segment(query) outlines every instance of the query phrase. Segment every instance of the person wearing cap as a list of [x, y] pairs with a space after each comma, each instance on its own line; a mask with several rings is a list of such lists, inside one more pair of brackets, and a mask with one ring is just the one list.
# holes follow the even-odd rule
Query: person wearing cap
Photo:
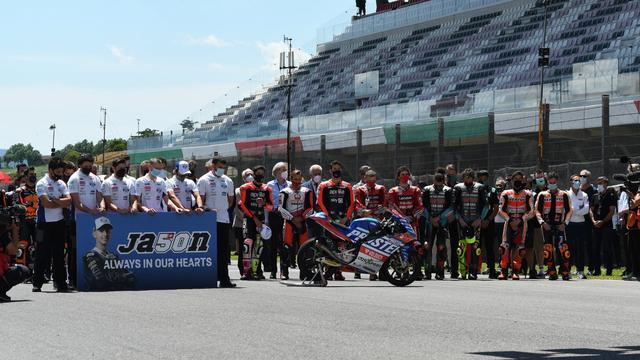
[[176, 168], [174, 171], [174, 175], [171, 179], [167, 180], [167, 190], [170, 198], [174, 205], [180, 212], [187, 213], [191, 211], [195, 207], [195, 212], [200, 213], [204, 211], [201, 197], [196, 183], [187, 177], [192, 174], [192, 173], [189, 167], [189, 163], [185, 161], [180, 161], [176, 164]]
[[[128, 290], [133, 288], [135, 283], [135, 276], [128, 269], [115, 267], [113, 265], [118, 259], [117, 255], [108, 251], [108, 244], [111, 238], [113, 227], [109, 219], [105, 217], [100, 217], [95, 220], [92, 234], [96, 242], [95, 247], [82, 257], [84, 269], [84, 277], [87, 283], [89, 290], [94, 291]], [[111, 266], [104, 267], [108, 262]]]
[[[279, 195], [282, 190], [291, 186], [291, 182], [288, 179], [288, 164], [284, 162], [278, 162], [272, 169], [273, 180], [267, 183], [271, 190], [273, 209], [268, 216], [268, 224], [272, 231], [272, 236], [271, 240], [265, 243], [265, 256], [266, 260], [265, 267], [265, 271], [271, 271], [270, 278], [276, 280], [277, 270], [277, 258], [278, 252], [283, 258], [283, 234], [284, 220], [279, 212]], [[282, 265], [281, 270], [282, 273]]]
[[233, 182], [229, 177], [225, 175], [225, 169], [227, 164], [226, 160], [220, 157], [211, 158], [212, 170], [200, 177], [197, 184], [198, 192], [204, 198], [199, 206], [206, 211], [212, 211], [216, 212], [217, 225], [217, 270], [220, 287], [227, 288], [231, 288], [236, 286], [229, 278], [228, 266], [230, 253], [229, 246], [230, 218], [228, 210], [233, 206], [234, 196], [234, 186]]
[[37, 221], [39, 230], [36, 257], [33, 280], [33, 292], [40, 292], [44, 281], [44, 274], [50, 267], [53, 259], [53, 273], [54, 285], [58, 292], [68, 292], [67, 277], [65, 268], [64, 251], [66, 236], [66, 226], [62, 209], [68, 208], [71, 204], [71, 198], [68, 188], [62, 180], [65, 164], [59, 157], [52, 157], [48, 166], [48, 172], [36, 185], [36, 192], [40, 202], [37, 212]]
[[[590, 269], [593, 275], [598, 276], [601, 274], [601, 266], [603, 261], [606, 269], [606, 275], [611, 277], [613, 269], [613, 243], [615, 234], [613, 229], [612, 220], [616, 210], [617, 202], [617, 197], [613, 188], [608, 188], [609, 179], [605, 177], [599, 177], [597, 180], [597, 193], [594, 197], [594, 202], [590, 210], [594, 233], [593, 241], [590, 254]], [[600, 256], [601, 250], [603, 257]]]
[[102, 184], [102, 194], [104, 201], [106, 210], [116, 212], [122, 214], [127, 214], [133, 211], [132, 204], [132, 198], [135, 191], [135, 179], [127, 175], [127, 169], [126, 160], [123, 158], [117, 158], [112, 161], [112, 169], [113, 173]]

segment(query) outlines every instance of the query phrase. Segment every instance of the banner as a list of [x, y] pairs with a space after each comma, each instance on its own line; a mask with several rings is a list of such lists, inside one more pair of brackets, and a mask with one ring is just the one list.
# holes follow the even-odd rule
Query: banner
[[173, 213], [143, 214], [126, 214], [106, 213], [101, 217], [79, 212], [76, 217], [77, 253], [76, 252], [78, 290], [85, 291], [140, 290], [155, 289], [205, 288], [217, 286], [217, 254], [216, 215], [213, 211], [202, 214], [194, 214], [186, 215]]

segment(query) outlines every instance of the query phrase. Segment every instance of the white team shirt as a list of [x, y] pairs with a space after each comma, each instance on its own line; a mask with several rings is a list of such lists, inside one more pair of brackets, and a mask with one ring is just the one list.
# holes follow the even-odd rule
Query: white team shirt
[[86, 207], [92, 209], [97, 209], [97, 195], [101, 190], [101, 182], [100, 178], [92, 173], [85, 175], [81, 170], [77, 170], [74, 174], [72, 174], [68, 181], [68, 189], [71, 194], [78, 194], [80, 202]]
[[122, 180], [118, 179], [115, 175], [111, 175], [102, 183], [102, 195], [106, 197], [110, 197], [112, 203], [119, 209], [128, 209], [130, 206], [131, 196], [135, 194], [135, 181], [129, 177], [125, 176]]
[[224, 223], [230, 223], [228, 211], [229, 205], [228, 198], [234, 196], [234, 186], [232, 181], [228, 176], [224, 175], [220, 177], [215, 176], [211, 171], [199, 178], [197, 185], [200, 195], [205, 197], [205, 208], [208, 209], [216, 210], [217, 214], [217, 222]]
[[151, 179], [149, 174], [148, 174], [136, 180], [135, 185], [135, 195], [138, 196], [142, 206], [155, 210], [158, 212], [167, 212], [167, 205], [164, 201], [163, 197], [167, 192], [166, 181], [160, 178], [156, 178], [155, 181]]
[[199, 192], [198, 188], [195, 183], [195, 182], [187, 178], [183, 181], [181, 181], [175, 176], [166, 181], [168, 190], [172, 190], [183, 206], [187, 209], [192, 209], [194, 205], [193, 201], [194, 201], [193, 193]]
[[[36, 192], [38, 197], [45, 195], [50, 199], [59, 199], [69, 195], [68, 189], [65, 183], [61, 180], [54, 181], [47, 172], [42, 179], [37, 182], [36, 187]], [[56, 222], [64, 219], [63, 210], [62, 208], [46, 208], [43, 206], [38, 207], [38, 222]]]

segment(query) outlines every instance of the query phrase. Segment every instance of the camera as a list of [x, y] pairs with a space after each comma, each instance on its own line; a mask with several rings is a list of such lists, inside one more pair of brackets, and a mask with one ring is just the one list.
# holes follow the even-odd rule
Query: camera
[[0, 225], [4, 225], [7, 226], [15, 222], [19, 222], [24, 220], [26, 213], [26, 207], [20, 204], [15, 204], [11, 201], [11, 197], [7, 195], [4, 190], [0, 192]]
[[623, 182], [624, 186], [627, 190], [633, 193], [637, 193], [640, 186], [640, 172], [634, 172], [629, 174], [623, 175], [625, 174], [615, 174], [613, 177], [615, 180]]

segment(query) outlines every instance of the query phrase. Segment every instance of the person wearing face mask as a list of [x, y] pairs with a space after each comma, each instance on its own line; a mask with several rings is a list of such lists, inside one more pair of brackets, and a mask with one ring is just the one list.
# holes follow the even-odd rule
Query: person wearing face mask
[[197, 213], [201, 213], [204, 211], [201, 197], [198, 189], [196, 183], [187, 177], [192, 174], [191, 173], [189, 165], [186, 161], [180, 161], [176, 164], [176, 168], [174, 171], [174, 175], [171, 179], [167, 180], [167, 188], [169, 197], [175, 207], [182, 213], [189, 213], [193, 210]]
[[[351, 184], [342, 180], [342, 174], [344, 167], [341, 162], [335, 160], [331, 162], [330, 167], [332, 178], [320, 184], [318, 188], [317, 204], [321, 211], [325, 213], [331, 220], [339, 223], [345, 225], [350, 221], [355, 209], [355, 196]], [[335, 272], [334, 279], [340, 281], [345, 280], [340, 270]]]
[[280, 205], [279, 202], [279, 195], [282, 190], [288, 188], [291, 184], [288, 180], [288, 164], [284, 162], [278, 162], [272, 169], [273, 180], [268, 182], [267, 186], [271, 187], [272, 201], [274, 207], [273, 211], [268, 214], [268, 224], [272, 231], [272, 236], [270, 240], [264, 242], [265, 247], [264, 250], [267, 261], [265, 264], [265, 271], [271, 271], [270, 278], [276, 280], [277, 270], [277, 256], [279, 252], [282, 260], [283, 255], [282, 240], [282, 233], [284, 225], [284, 221], [278, 209]]
[[[590, 255], [590, 267], [591, 273], [595, 276], [601, 275], [601, 266], [603, 261], [606, 269], [606, 275], [611, 277], [613, 269], [613, 238], [615, 235], [612, 224], [612, 218], [615, 213], [617, 204], [617, 196], [614, 189], [608, 188], [608, 179], [600, 176], [597, 180], [597, 193], [594, 197], [594, 201], [590, 210], [591, 217], [594, 230], [593, 231], [594, 235]], [[603, 256], [601, 257], [601, 251]]]
[[75, 216], [76, 212], [82, 212], [95, 215], [105, 212], [102, 206], [101, 179], [91, 172], [94, 164], [94, 159], [92, 155], [88, 154], [84, 154], [79, 157], [77, 162], [78, 170], [71, 175], [68, 181], [68, 186], [72, 201], [72, 208], [70, 217], [68, 223], [67, 233], [70, 240], [67, 253], [67, 261], [69, 269], [69, 279], [73, 287], [77, 286], [75, 277], [77, 264], [75, 255], [77, 244], [75, 220]]
[[132, 205], [133, 195], [135, 192], [135, 181], [126, 174], [127, 169], [125, 160], [121, 158], [117, 158], [112, 161], [113, 174], [106, 179], [105, 180], [102, 185], [102, 194], [105, 204], [105, 210], [123, 214], [127, 214], [133, 211]]
[[512, 274], [510, 279], [515, 280], [520, 280], [519, 274], [524, 256], [526, 251], [525, 248], [528, 226], [528, 220], [534, 216], [534, 206], [533, 197], [530, 191], [525, 188], [524, 174], [520, 171], [515, 171], [511, 177], [514, 189], [504, 190], [501, 195], [500, 208], [500, 215], [506, 221], [503, 227], [502, 240], [499, 249], [501, 273], [498, 277], [499, 280], [508, 280], [508, 268], [511, 267]]
[[398, 181], [398, 185], [390, 189], [388, 193], [387, 202], [389, 207], [397, 211], [407, 219], [417, 233], [415, 234], [420, 234], [418, 227], [419, 217], [421, 217], [424, 210], [422, 202], [422, 193], [419, 188], [410, 184], [411, 174], [409, 168], [405, 166], [400, 166], [396, 172], [396, 180]]
[[453, 189], [458, 182], [458, 175], [456, 167], [454, 164], [448, 164], [445, 168], [446, 175], [445, 182], [447, 186]]
[[224, 158], [216, 156], [211, 161], [212, 167], [210, 171], [199, 178], [197, 185], [198, 191], [202, 198], [203, 210], [216, 212], [217, 242], [217, 255], [218, 253], [217, 266], [218, 278], [220, 283], [220, 287], [227, 288], [232, 288], [237, 285], [232, 283], [229, 276], [228, 267], [230, 254], [229, 245], [230, 219], [229, 210], [234, 204], [234, 186], [233, 182], [225, 173], [227, 162]]
[[[377, 173], [373, 170], [370, 169], [365, 172], [364, 178], [362, 179], [363, 185], [359, 186], [355, 188], [356, 214], [356, 218], [373, 217], [378, 217], [375, 212], [381, 208], [387, 206], [386, 199], [386, 190], [384, 186], [377, 184]], [[370, 274], [370, 280], [373, 281], [377, 280], [377, 274]], [[356, 278], [360, 278], [360, 274], [356, 273]]]
[[[255, 245], [258, 233], [262, 233], [264, 227], [268, 227], [264, 222], [266, 217], [266, 213], [273, 210], [272, 193], [271, 188], [264, 183], [265, 171], [265, 167], [259, 165], [252, 169], [254, 176], [253, 182], [243, 184], [240, 188], [240, 198], [238, 205], [244, 214], [244, 238], [253, 240]], [[252, 274], [247, 268], [241, 280], [260, 280], [265, 279], [259, 263], [255, 274]], [[261, 261], [264, 261], [264, 256], [261, 256]]]
[[[478, 240], [482, 221], [486, 219], [489, 212], [489, 208], [486, 200], [485, 189], [483, 185], [475, 182], [475, 170], [468, 168], [462, 172], [463, 182], [458, 184], [454, 188], [454, 206], [459, 225], [458, 235], [471, 231], [466, 228], [471, 228]], [[458, 246], [455, 257], [452, 253], [452, 268], [460, 267], [464, 266], [468, 274], [468, 280], [477, 280], [477, 273], [481, 271], [482, 261], [482, 256], [479, 241], [472, 244], [464, 242], [457, 242]], [[470, 253], [464, 264], [459, 264], [460, 260], [458, 257]], [[454, 266], [454, 257], [456, 260]]]
[[438, 280], [444, 280], [444, 267], [447, 256], [446, 239], [448, 236], [448, 227], [454, 222], [453, 201], [453, 190], [449, 187], [445, 185], [445, 176], [440, 173], [435, 173], [433, 184], [425, 187], [422, 193], [422, 203], [425, 209], [424, 214], [426, 218], [424, 239], [425, 253], [425, 277], [428, 281], [431, 277], [431, 265], [432, 251], [434, 244], [436, 247], [436, 254], [435, 277]]
[[581, 184], [579, 175], [572, 175], [570, 179], [571, 187], [569, 194], [572, 210], [572, 215], [566, 228], [566, 232], [569, 244], [576, 268], [577, 276], [581, 279], [588, 278], [584, 272], [588, 251], [588, 244], [587, 239], [590, 237], [589, 228], [586, 223], [588, 220], [590, 206], [589, 199], [586, 193], [581, 190]]
[[151, 168], [150, 172], [144, 176], [136, 180], [133, 206], [137, 211], [150, 214], [172, 210], [178, 212], [181, 211], [172, 204], [169, 200], [166, 180], [167, 174], [165, 168], [166, 166], [163, 160], [159, 158], [153, 158], [149, 160]]
[[[310, 167], [309, 172], [309, 180], [303, 183], [302, 187], [310, 189], [313, 197], [314, 211], [316, 212], [320, 210], [317, 204], [317, 191], [319, 186], [322, 181], [322, 176], [323, 170], [321, 166], [317, 164], [315, 164]], [[318, 232], [321, 231], [319, 226], [313, 221], [307, 218], [307, 226], [309, 237], [315, 237]]]
[[[506, 220], [500, 213], [500, 210], [494, 220], [494, 238], [493, 242], [494, 248], [494, 253], [497, 254], [498, 252], [498, 247], [502, 242], [502, 237]], [[502, 196], [506, 188], [506, 181], [503, 177], [498, 177], [495, 184], [496, 193], [497, 193], [499, 201], [498, 209], [501, 209], [503, 206], [503, 198]]]
[[308, 234], [305, 222], [307, 214], [313, 211], [313, 197], [310, 190], [301, 186], [303, 177], [301, 170], [293, 170], [291, 176], [291, 186], [281, 190], [279, 194], [279, 205], [278, 210], [285, 221], [284, 228], [284, 245], [281, 254], [281, 280], [288, 280], [289, 276], [288, 269], [291, 264], [291, 260], [295, 255], [295, 250], [304, 244], [308, 239]]
[[65, 161], [64, 166], [64, 170], [62, 179], [68, 186], [68, 182], [70, 178], [78, 169], [71, 161]]
[[557, 280], [558, 276], [555, 257], [560, 264], [560, 274], [563, 280], [570, 280], [571, 257], [570, 256], [571, 252], [565, 232], [566, 225], [570, 222], [573, 210], [569, 194], [562, 190], [558, 189], [558, 181], [559, 177], [557, 173], [551, 172], [548, 176], [548, 190], [542, 192], [538, 195], [535, 206], [537, 219], [544, 233], [544, 260], [547, 266], [547, 273], [550, 280]]
[[67, 277], [65, 269], [64, 251], [66, 236], [66, 227], [63, 210], [71, 205], [71, 198], [67, 186], [62, 180], [65, 165], [61, 158], [52, 157], [48, 165], [48, 173], [36, 183], [36, 191], [40, 204], [37, 211], [37, 224], [39, 231], [36, 257], [33, 280], [33, 292], [40, 292], [44, 281], [44, 274], [50, 266], [53, 259], [53, 272], [54, 286], [58, 292], [68, 292]]
[[22, 264], [33, 270], [33, 263], [35, 259], [34, 252], [30, 251], [36, 248], [36, 242], [37, 226], [36, 228], [37, 212], [39, 202], [35, 187], [38, 180], [34, 168], [31, 166], [26, 174], [26, 183], [16, 190], [13, 200], [15, 203], [22, 204], [26, 209], [24, 220], [20, 224], [20, 239], [26, 241], [26, 251], [23, 251], [24, 261]]
[[[240, 199], [240, 189], [239, 187], [235, 189], [235, 198], [234, 217], [232, 226], [234, 235], [236, 242], [236, 255], [238, 256], [237, 265], [241, 276], [244, 275], [243, 260], [242, 254], [244, 238], [243, 233], [243, 213], [239, 206], [237, 206]], [[246, 169], [241, 173], [243, 184], [252, 183], [254, 179], [253, 171], [250, 169]]]
[[[529, 276], [530, 279], [545, 278], [544, 265], [544, 248], [543, 231], [535, 216], [528, 221], [528, 231], [525, 243], [526, 253], [526, 260]], [[534, 204], [538, 195], [543, 191], [547, 190], [547, 180], [545, 172], [539, 168], [535, 173], [533, 177], [531, 189]], [[538, 267], [538, 271], [536, 274], [536, 264]]]

